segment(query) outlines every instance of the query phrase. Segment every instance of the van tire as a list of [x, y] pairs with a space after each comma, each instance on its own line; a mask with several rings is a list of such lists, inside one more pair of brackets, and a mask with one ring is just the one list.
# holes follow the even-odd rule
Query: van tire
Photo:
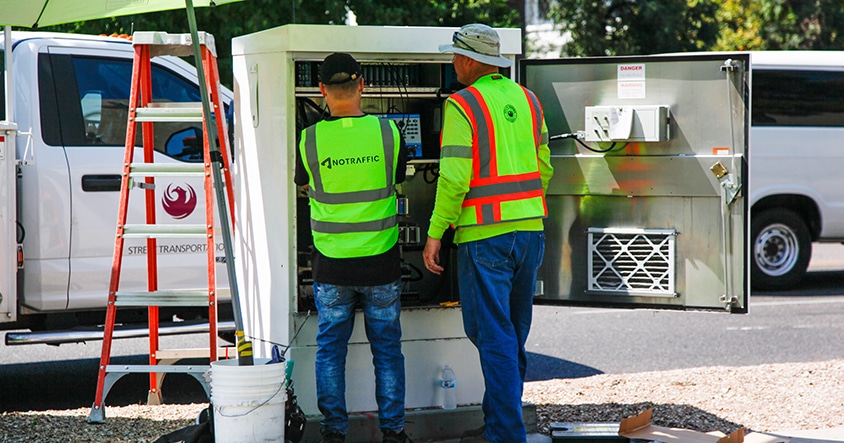
[[795, 286], [802, 278], [805, 273], [812, 255], [811, 235], [805, 221], [793, 211], [781, 208], [772, 208], [752, 216], [751, 227], [751, 262], [750, 283], [754, 289], [782, 289]]

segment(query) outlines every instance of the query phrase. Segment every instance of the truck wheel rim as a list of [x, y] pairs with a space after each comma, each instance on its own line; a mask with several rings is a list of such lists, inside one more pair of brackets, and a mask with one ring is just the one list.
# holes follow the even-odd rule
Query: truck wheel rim
[[775, 224], [767, 227], [757, 238], [754, 247], [754, 253], [756, 262], [760, 269], [766, 274], [772, 276], [781, 276], [791, 271], [798, 260], [799, 252], [799, 243], [795, 232], [789, 227], [783, 224]]

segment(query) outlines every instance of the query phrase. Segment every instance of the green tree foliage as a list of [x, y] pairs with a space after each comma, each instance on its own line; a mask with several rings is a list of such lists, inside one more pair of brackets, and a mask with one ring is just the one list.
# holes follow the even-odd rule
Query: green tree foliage
[[795, 0], [720, 0], [721, 8], [718, 19], [723, 25], [717, 42], [712, 49], [717, 50], [793, 50], [797, 49], [816, 50], [843, 49], [844, 45], [841, 34], [844, 29], [844, 0], [815, 0], [811, 1]]
[[718, 39], [711, 49], [716, 50], [746, 50], [763, 48], [763, 38], [759, 31], [761, 26], [760, 3], [756, 1], [744, 0], [723, 0], [719, 11], [717, 15], [721, 28]]
[[[198, 28], [214, 35], [218, 52], [218, 62], [222, 83], [231, 86], [231, 38], [287, 24], [327, 24], [344, 25], [349, 11], [355, 12], [359, 25], [455, 26], [471, 22], [483, 22], [495, 26], [511, 27], [518, 26], [520, 14], [508, 6], [508, 0], [461, 0], [447, 3], [429, 0], [406, 0], [400, 3], [393, 0], [246, 0], [242, 2], [195, 10]], [[130, 34], [134, 31], [162, 30], [171, 33], [189, 33], [187, 18], [184, 9], [133, 16], [112, 18], [50, 27], [41, 30], [93, 34]]]
[[841, 35], [844, 30], [844, 0], [572, 0], [551, 0], [547, 17], [562, 25], [563, 32], [568, 32], [572, 40], [563, 49], [564, 55], [575, 56], [620, 55], [710, 50], [815, 49], [844, 49]]
[[459, 26], [471, 22], [480, 22], [502, 27], [518, 27], [520, 18], [520, 14], [508, 5], [508, 0], [474, 0], [450, 2], [445, 2], [430, 0], [407, 0], [400, 2], [392, 0], [360, 0], [350, 2], [350, 9], [354, 11], [357, 16], [358, 23], [362, 25], [377, 25], [381, 24], [419, 26]]
[[718, 32], [716, 20], [717, 5], [711, 1], [685, 0], [557, 0], [556, 5], [550, 7], [549, 17], [561, 24], [564, 32], [570, 32], [572, 39], [564, 48], [565, 55], [578, 56], [623, 55], [701, 50], [714, 43]]

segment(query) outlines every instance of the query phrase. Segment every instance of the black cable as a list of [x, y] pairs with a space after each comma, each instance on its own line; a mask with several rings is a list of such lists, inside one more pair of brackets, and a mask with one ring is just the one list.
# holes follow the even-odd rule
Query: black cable
[[406, 279], [409, 282], [415, 282], [423, 280], [423, 274], [421, 270], [416, 266], [412, 263], [406, 260], [402, 259], [401, 258], [401, 262], [407, 265], [416, 275], [415, 278], [412, 273], [411, 276]]
[[[325, 110], [310, 98], [301, 97], [296, 99], [299, 108], [300, 118], [305, 124], [304, 128], [330, 116], [330, 113], [326, 106]], [[304, 106], [305, 105], [309, 106], [318, 116], [318, 120], [313, 122], [308, 119], [308, 113]]]
[[[428, 184], [435, 184], [439, 177], [438, 168], [435, 163], [430, 163], [422, 167], [417, 168], [423, 172], [423, 180]], [[430, 177], [428, 176], [430, 172]]]
[[597, 153], [605, 153], [610, 151], [616, 148], [616, 142], [612, 142], [612, 143], [608, 148], [604, 149], [596, 149], [589, 146], [581, 140], [577, 133], [565, 133], [564, 134], [560, 134], [549, 137], [549, 142], [551, 141], [565, 139], [574, 139], [579, 145], [588, 150]]
[[297, 120], [296, 118], [297, 128], [297, 132], [302, 130], [309, 126], [306, 115], [303, 103], [304, 100], [297, 98], [295, 102], [296, 106]]
[[[399, 98], [403, 108], [407, 109], [407, 104], [409, 100], [409, 94], [407, 91], [407, 87], [403, 83], [397, 66], [385, 63], [384, 68], [389, 77], [391, 82], [395, 87], [398, 92]], [[395, 105], [390, 105], [387, 111], [388, 115], [393, 109], [397, 114], [401, 115], [401, 124], [399, 128], [403, 137], [405, 133], [405, 129], [408, 124], [409, 114], [403, 111]]]
[[612, 142], [612, 143], [608, 148], [604, 149], [596, 149], [592, 148], [579, 139], [576, 139], [577, 142], [586, 149], [593, 152], [598, 153], [605, 153], [615, 149], [616, 145], [616, 142]]

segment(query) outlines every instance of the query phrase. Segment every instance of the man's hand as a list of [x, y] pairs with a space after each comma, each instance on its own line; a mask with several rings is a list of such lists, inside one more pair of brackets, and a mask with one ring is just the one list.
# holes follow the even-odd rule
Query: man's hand
[[441, 240], [432, 238], [429, 235], [423, 253], [423, 258], [426, 268], [431, 272], [438, 275], [441, 274], [444, 269], [440, 264], [439, 253], [441, 246]]

